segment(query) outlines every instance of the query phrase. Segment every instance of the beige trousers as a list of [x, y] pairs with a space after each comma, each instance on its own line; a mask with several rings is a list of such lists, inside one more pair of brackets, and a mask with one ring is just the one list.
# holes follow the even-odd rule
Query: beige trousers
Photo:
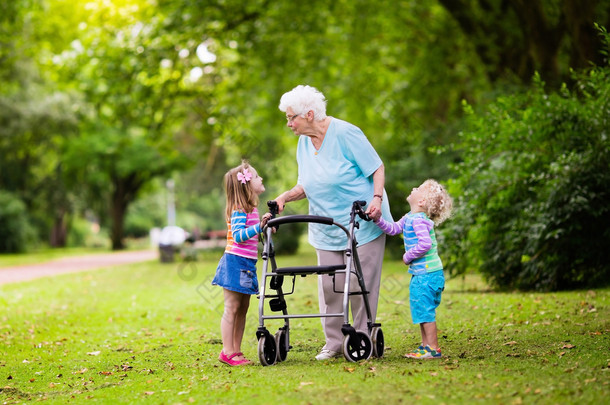
[[[368, 297], [373, 323], [376, 316], [379, 294], [381, 273], [385, 246], [386, 235], [382, 234], [376, 239], [357, 248], [366, 288], [369, 292]], [[343, 313], [343, 302], [344, 274], [335, 275], [335, 288], [339, 293], [333, 291], [332, 275], [318, 275], [319, 306], [321, 314], [330, 313]], [[337, 352], [342, 352], [343, 336], [341, 329], [344, 321], [343, 317], [325, 317], [321, 319], [326, 342], [323, 348]], [[362, 295], [350, 296], [350, 307], [352, 314], [350, 324], [356, 329], [368, 333], [367, 326], [367, 315]], [[343, 251], [317, 250], [318, 265], [345, 264], [345, 256]], [[352, 276], [350, 280], [350, 291], [360, 291], [356, 277]]]

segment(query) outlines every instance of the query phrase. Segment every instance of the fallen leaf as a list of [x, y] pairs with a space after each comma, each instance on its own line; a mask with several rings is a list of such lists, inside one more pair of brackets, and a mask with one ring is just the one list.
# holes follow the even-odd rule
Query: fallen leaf
[[102, 352], [100, 351], [94, 351], [92, 352], [87, 352], [87, 355], [96, 356], [97, 356]]
[[577, 346], [570, 344], [566, 344], [561, 348], [566, 349], [571, 349]]
[[73, 372], [73, 374], [83, 374], [89, 370], [87, 368], [83, 368], [85, 369], [82, 369], [78, 371]]
[[566, 352], [564, 351], [559, 353], [559, 357], [563, 357], [564, 356]]
[[430, 372], [430, 375], [433, 376], [438, 376], [438, 372]]
[[351, 367], [344, 367], [344, 370], [350, 373], [353, 373], [355, 370], [355, 368]]
[[301, 382], [300, 384], [300, 388], [301, 387], [309, 385], [313, 385], [313, 382]]
[[515, 341], [511, 341], [503, 344], [504, 345], [514, 345], [518, 343]]
[[144, 394], [147, 395], [153, 395], [154, 393], [154, 391], [145, 391]]
[[112, 375], [113, 373], [109, 371], [103, 371], [99, 372], [100, 375], [104, 375], [109, 376], [107, 375]]

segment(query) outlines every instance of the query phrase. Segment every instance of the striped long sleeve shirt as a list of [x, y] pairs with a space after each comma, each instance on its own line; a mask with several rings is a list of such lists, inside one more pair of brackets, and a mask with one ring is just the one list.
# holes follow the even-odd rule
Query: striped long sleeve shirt
[[376, 223], [384, 233], [391, 235], [395, 235], [402, 232], [404, 241], [405, 253], [402, 260], [409, 266], [409, 273], [416, 275], [434, 272], [443, 269], [442, 263], [437, 251], [437, 242], [434, 230], [434, 224], [424, 212], [414, 213], [409, 212], [397, 222], [390, 222], [386, 221], [382, 218]]
[[237, 210], [233, 210], [230, 218], [227, 222], [228, 231], [227, 234], [227, 244], [224, 252], [252, 259], [258, 259], [258, 240], [257, 236], [261, 232], [259, 215], [258, 211], [255, 207], [252, 212], [248, 213]]

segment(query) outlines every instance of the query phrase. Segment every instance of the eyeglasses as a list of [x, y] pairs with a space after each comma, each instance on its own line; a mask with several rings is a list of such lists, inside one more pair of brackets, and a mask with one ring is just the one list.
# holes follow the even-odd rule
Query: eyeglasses
[[291, 116], [286, 116], [287, 122], [293, 122], [296, 117], [300, 115], [299, 114], [295, 114]]

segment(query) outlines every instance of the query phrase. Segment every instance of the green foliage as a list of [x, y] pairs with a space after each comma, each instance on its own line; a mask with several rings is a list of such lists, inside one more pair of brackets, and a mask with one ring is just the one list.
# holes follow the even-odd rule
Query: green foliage
[[104, 248], [109, 248], [109, 240], [107, 231], [103, 228], [101, 228], [85, 219], [77, 217], [71, 221], [70, 228], [67, 239], [67, 245], [70, 247]]
[[607, 284], [610, 279], [610, 266], [606, 256], [610, 230], [610, 209], [607, 202], [610, 198], [610, 142], [608, 131], [610, 127], [610, 67], [593, 69], [578, 77], [573, 92], [564, 87], [558, 92], [550, 93], [543, 91], [544, 83], [538, 80], [537, 86], [528, 92], [499, 98], [484, 113], [478, 114], [470, 111], [469, 126], [461, 135], [460, 149], [465, 160], [454, 167], [457, 175], [449, 189], [457, 199], [455, 218], [449, 223], [451, 231], [447, 243], [450, 259], [447, 265], [455, 274], [477, 268], [497, 287], [525, 289], [556, 290]]
[[163, 227], [167, 221], [167, 212], [166, 201], [162, 198], [166, 196], [160, 193], [145, 196], [132, 204], [126, 217], [125, 224], [125, 235], [129, 237], [147, 237], [151, 229], [155, 227]]
[[[58, 233], [77, 212], [93, 211], [111, 235], [115, 248], [122, 245], [124, 219], [133, 203], [150, 191], [155, 180], [169, 178], [185, 181], [177, 214], [190, 224], [201, 221], [201, 229], [224, 227], [215, 197], [221, 193], [220, 180], [227, 169], [246, 156], [265, 178], [270, 197], [294, 185], [296, 178], [295, 141], [276, 106], [282, 93], [301, 83], [313, 84], [327, 95], [329, 114], [361, 126], [386, 163], [386, 184], [395, 216], [404, 214], [406, 192], [427, 177], [448, 178], [448, 163], [459, 159], [456, 153], [435, 154], [430, 148], [453, 143], [462, 99], [479, 104], [492, 81], [497, 87], [516, 66], [528, 71], [535, 65], [527, 62], [533, 52], [543, 52], [559, 64], [560, 73], [568, 72], [572, 56], [587, 56], [596, 45], [585, 28], [565, 31], [560, 13], [573, 28], [591, 26], [592, 16], [603, 24], [608, 14], [601, 3], [587, 2], [574, 14], [562, 6], [574, 1], [556, 0], [537, 9], [540, 3], [451, 1], [430, 2], [378, 0], [311, 0], [306, 14], [298, 2], [258, 0], [195, 1], [191, 0], [121, 0], [81, 2], [58, 0], [3, 1], [0, 7], [0, 186], [16, 193], [24, 201], [42, 239]], [[563, 46], [553, 49], [547, 35], [535, 35], [543, 30], [560, 32]], [[205, 61], [197, 56], [199, 47], [204, 45], [216, 58]], [[527, 41], [540, 38], [541, 46], [528, 45]], [[515, 18], [519, 8], [527, 24]], [[540, 17], [543, 24], [530, 23]]]
[[25, 205], [20, 199], [13, 194], [5, 191], [0, 190], [0, 253], [17, 253], [25, 251], [28, 243], [28, 239], [34, 235], [30, 226]]

